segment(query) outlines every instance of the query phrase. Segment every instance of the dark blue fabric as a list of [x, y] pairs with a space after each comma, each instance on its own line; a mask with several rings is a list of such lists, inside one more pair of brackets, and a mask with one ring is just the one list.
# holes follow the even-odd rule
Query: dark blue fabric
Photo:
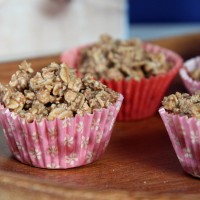
[[159, 23], [184, 22], [200, 22], [200, 0], [128, 0], [129, 8], [129, 22], [132, 23]]

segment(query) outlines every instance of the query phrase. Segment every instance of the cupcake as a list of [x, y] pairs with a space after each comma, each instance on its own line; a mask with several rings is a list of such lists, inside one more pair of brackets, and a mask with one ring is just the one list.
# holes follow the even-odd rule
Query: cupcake
[[162, 102], [163, 106], [159, 111], [168, 133], [173, 146], [177, 156], [184, 170], [188, 173], [196, 177], [200, 177], [200, 90], [192, 96], [186, 93], [182, 94], [178, 92], [169, 96], [164, 98]]
[[60, 169], [65, 169], [85, 165], [96, 161], [104, 152], [110, 140], [112, 129], [123, 99], [122, 95], [115, 92], [100, 82], [95, 80], [89, 75], [80, 78], [76, 76], [75, 71], [64, 64], [60, 64], [52, 63], [46, 67], [42, 68], [40, 72], [34, 73], [30, 63], [23, 61], [19, 68], [12, 76], [10, 82], [6, 85], [0, 84], [0, 121], [10, 150], [16, 159], [25, 164], [41, 168]]
[[189, 92], [190, 94], [194, 94], [197, 90], [200, 90], [200, 57], [196, 57], [189, 60], [184, 63], [184, 67], [180, 70], [180, 76], [185, 86]]
[[149, 43], [144, 43], [137, 39], [130, 40], [126, 41], [122, 40], [116, 40], [107, 35], [103, 35], [99, 42], [89, 45], [72, 49], [67, 51], [61, 55], [61, 61], [69, 64], [78, 69], [80, 76], [88, 73], [92, 74], [95, 78], [114, 90], [124, 95], [124, 103], [117, 118], [120, 120], [134, 120], [143, 119], [152, 115], [156, 112], [165, 93], [171, 82], [178, 72], [178, 71], [182, 64], [182, 58], [175, 53], [171, 51]]

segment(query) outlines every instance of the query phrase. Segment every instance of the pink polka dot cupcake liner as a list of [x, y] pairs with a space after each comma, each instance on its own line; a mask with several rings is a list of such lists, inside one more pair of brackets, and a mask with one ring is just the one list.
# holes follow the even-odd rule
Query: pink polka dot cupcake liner
[[193, 58], [189, 60], [184, 63], [184, 68], [181, 69], [179, 73], [180, 73], [180, 76], [187, 90], [188, 90], [190, 94], [194, 94], [197, 90], [200, 90], [200, 82], [192, 79], [187, 72], [188, 71], [192, 71], [197, 68], [200, 67], [200, 57], [196, 57], [194, 58]]
[[[133, 80], [126, 80], [124, 79], [120, 81], [110, 80], [101, 79], [100, 81], [107, 86], [112, 89], [120, 93], [124, 96], [124, 102], [120, 111], [117, 119], [121, 121], [126, 121], [143, 119], [154, 115], [157, 111], [160, 105], [160, 103], [172, 81], [177, 74], [183, 62], [182, 58], [177, 54], [167, 49], [159, 47], [159, 46], [148, 43], [144, 43], [144, 49], [149, 52], [156, 53], [162, 52], [166, 57], [168, 61], [172, 62], [173, 65], [171, 70], [165, 74], [156, 76], [155, 77], [145, 78], [140, 81]], [[61, 61], [68, 64], [70, 66], [76, 68], [80, 57], [80, 50], [85, 47], [90, 45], [83, 46], [71, 49], [65, 52], [61, 56]]]
[[10, 150], [16, 159], [21, 162], [28, 165], [41, 168], [56, 169], [66, 169], [85, 165], [93, 162], [99, 159], [103, 154], [110, 140], [112, 129], [123, 100], [123, 96], [119, 95], [117, 102], [107, 108], [93, 110], [93, 114], [86, 114], [83, 116], [77, 115], [73, 118], [67, 118], [63, 120], [57, 119], [50, 121], [44, 119], [40, 122], [35, 121], [31, 123], [28, 122], [1, 105], [0, 106], [0, 119], [4, 134]]
[[159, 112], [166, 128], [168, 133], [174, 149], [182, 167], [183, 167], [184, 171], [193, 176], [200, 178], [200, 120], [195, 118], [189, 118], [186, 116], [182, 116], [166, 112], [164, 108], [160, 108]]

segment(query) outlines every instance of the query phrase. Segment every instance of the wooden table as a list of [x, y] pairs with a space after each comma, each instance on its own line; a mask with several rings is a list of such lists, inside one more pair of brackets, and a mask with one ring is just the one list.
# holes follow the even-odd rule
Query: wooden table
[[[16, 200], [21, 199], [50, 199], [69, 199], [73, 200], [80, 199], [86, 200], [93, 199], [101, 200], [106, 199], [122, 199], [126, 200], [133, 199], [189, 199], [200, 198], [200, 180], [188, 175], [182, 170], [171, 144], [166, 131], [158, 114], [150, 118], [144, 120], [133, 122], [117, 122], [115, 126], [110, 144], [104, 156], [98, 161], [92, 164], [79, 168], [64, 170], [48, 170], [31, 167], [20, 163], [11, 156], [2, 133], [0, 135], [0, 199], [7, 200], [13, 198]], [[169, 38], [161, 40], [153, 41], [158, 44], [176, 51], [182, 55], [185, 59], [200, 54], [200, 34], [191, 35]], [[5, 63], [0, 64], [0, 82], [7, 82], [11, 74], [16, 70], [17, 66], [20, 62], [16, 61], [17, 62]], [[34, 68], [40, 68], [52, 61], [59, 61], [59, 56], [52, 56], [44, 58], [30, 59], [33, 64]], [[168, 92], [169, 93], [177, 90], [181, 91], [185, 90], [178, 76], [174, 81]]]

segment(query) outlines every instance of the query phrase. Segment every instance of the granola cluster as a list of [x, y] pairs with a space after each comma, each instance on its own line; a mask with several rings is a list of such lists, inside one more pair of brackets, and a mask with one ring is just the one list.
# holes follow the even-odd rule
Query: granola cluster
[[199, 81], [200, 81], [200, 67], [196, 68], [194, 70], [190, 71], [188, 71], [189, 76], [194, 80]]
[[78, 63], [78, 67], [81, 73], [81, 74], [85, 74], [90, 73], [98, 80], [101, 78], [108, 80], [112, 79], [116, 80], [127, 79], [127, 80], [132, 79], [139, 81], [143, 78], [147, 78], [161, 74], [165, 73], [172, 67], [171, 63], [167, 61], [165, 55], [162, 53], [152, 53], [145, 51], [140, 40], [136, 39], [130, 40], [115, 40], [108, 35], [103, 35], [100, 37], [100, 41], [90, 46], [81, 49], [80, 53], [80, 57]]
[[182, 93], [177, 92], [168, 96], [163, 98], [162, 104], [163, 106], [166, 110], [175, 114], [186, 115], [189, 117], [191, 117], [200, 118], [200, 90], [193, 95], [190, 95], [186, 93], [180, 94]]
[[10, 82], [6, 85], [0, 84], [0, 100], [3, 105], [27, 120], [28, 122], [32, 122], [35, 119], [40, 122], [42, 118], [46, 118], [51, 121], [57, 117], [61, 119], [74, 117], [77, 114], [82, 115], [86, 112], [91, 114], [94, 109], [105, 108], [116, 102], [118, 98], [118, 94], [107, 87], [98, 81], [94, 80], [91, 75], [86, 75], [82, 78], [77, 77], [74, 70], [63, 64], [52, 63], [46, 67], [42, 68], [40, 72], [35, 73], [30, 64], [25, 61], [19, 65], [19, 69], [12, 76]]

